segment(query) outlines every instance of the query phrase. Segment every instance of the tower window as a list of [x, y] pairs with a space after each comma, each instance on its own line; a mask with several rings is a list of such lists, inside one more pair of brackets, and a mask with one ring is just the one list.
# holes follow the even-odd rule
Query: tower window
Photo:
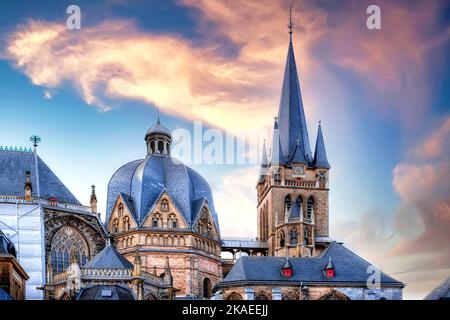
[[313, 197], [309, 197], [307, 204], [307, 219], [312, 219], [312, 217], [314, 213], [314, 204], [315, 202]]
[[310, 234], [309, 229], [305, 228], [303, 236], [303, 244], [306, 245], [310, 245]]
[[293, 245], [297, 245], [298, 243], [297, 231], [295, 227], [290, 230], [290, 244]]
[[281, 230], [280, 233], [279, 237], [280, 239], [280, 243], [279, 241], [280, 247], [284, 247], [285, 245], [285, 236], [283, 230]]
[[158, 141], [158, 151], [159, 153], [163, 153], [164, 151], [164, 145], [163, 141]]
[[290, 195], [287, 195], [285, 198], [285, 212], [286, 216], [288, 214], [290, 210], [292, 205], [291, 203], [291, 199]]

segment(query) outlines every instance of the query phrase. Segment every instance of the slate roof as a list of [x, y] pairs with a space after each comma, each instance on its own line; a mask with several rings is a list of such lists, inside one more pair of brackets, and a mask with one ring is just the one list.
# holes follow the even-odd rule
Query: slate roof
[[10, 300], [14, 300], [13, 299], [4, 289], [0, 288], [0, 301]]
[[425, 300], [450, 300], [450, 277], [449, 277], [445, 280], [429, 293], [424, 299]]
[[323, 168], [330, 169], [330, 165], [327, 159], [327, 156], [325, 148], [321, 126], [321, 124], [319, 123], [317, 136], [315, 150], [314, 158], [313, 163], [315, 167], [319, 168]]
[[312, 160], [311, 152], [308, 134], [301, 93], [294, 53], [293, 46], [291, 37], [288, 49], [281, 96], [278, 115], [281, 146], [285, 158], [292, 158], [299, 140], [300, 151], [302, 152], [297, 155], [298, 159], [305, 158], [308, 162]]
[[148, 156], [144, 159], [133, 161], [123, 166], [116, 171], [108, 184], [107, 211], [105, 223], [108, 223], [113, 208], [118, 195], [121, 194], [124, 198], [128, 197], [127, 204], [133, 207], [138, 223], [142, 223], [162, 192], [167, 192], [184, 218], [191, 227], [199, 212], [198, 204], [205, 199], [208, 201], [208, 205], [217, 228], [219, 228], [219, 223], [217, 215], [215, 211], [211, 188], [204, 178], [194, 170], [175, 160], [167, 155], [153, 154]]
[[[274, 284], [296, 285], [301, 283], [306, 284], [339, 284], [350, 283], [356, 285], [365, 285], [368, 277], [367, 267], [371, 264], [337, 242], [332, 242], [320, 257], [302, 258], [289, 258], [293, 269], [293, 276], [290, 278], [284, 278], [280, 272], [286, 261], [286, 257], [252, 256], [243, 256], [237, 261], [225, 278], [216, 287], [237, 286], [248, 284], [261, 284], [265, 283]], [[381, 285], [404, 287], [403, 283], [381, 272]], [[325, 275], [324, 270], [328, 263], [331, 256], [335, 269], [335, 277], [327, 279]]]
[[77, 300], [136, 300], [136, 299], [132, 291], [129, 287], [122, 285], [93, 285], [93, 286], [82, 288], [77, 296]]
[[[30, 152], [10, 151], [0, 150], [0, 195], [20, 196], [24, 196], [24, 186], [26, 175], [26, 171], [30, 171], [31, 175], [32, 189], [32, 196], [37, 197], [37, 186], [35, 160], [34, 153]], [[75, 197], [44, 162], [38, 155], [37, 157], [38, 171], [39, 175], [40, 197], [47, 199], [51, 197], [57, 198], [59, 202], [64, 202], [74, 204], [81, 204]]]
[[160, 120], [158, 117], [156, 124], [149, 128], [145, 136], [145, 141], [147, 138], [147, 136], [154, 134], [162, 134], [171, 137], [171, 133], [169, 129], [162, 124], [161, 125]]
[[124, 257], [111, 245], [107, 245], [106, 247], [90, 260], [83, 266], [83, 268], [98, 269], [132, 269], [134, 265]]
[[0, 254], [12, 255], [13, 256], [16, 258], [17, 258], [17, 253], [14, 245], [12, 241], [10, 241], [8, 237], [0, 230]]

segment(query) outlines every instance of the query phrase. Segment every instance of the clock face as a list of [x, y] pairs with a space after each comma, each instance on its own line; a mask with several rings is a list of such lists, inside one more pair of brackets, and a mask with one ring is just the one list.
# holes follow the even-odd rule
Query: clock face
[[295, 167], [293, 168], [294, 174], [295, 175], [297, 176], [304, 175], [304, 167], [302, 166], [297, 166], [299, 167]]

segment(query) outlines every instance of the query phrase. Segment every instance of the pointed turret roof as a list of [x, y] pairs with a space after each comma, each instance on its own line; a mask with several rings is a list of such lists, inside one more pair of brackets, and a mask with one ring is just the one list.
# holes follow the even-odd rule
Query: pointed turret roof
[[261, 164], [259, 172], [259, 182], [263, 181], [266, 175], [267, 175], [268, 165], [268, 158], [266, 148], [266, 142], [264, 139], [262, 155], [261, 160]]
[[273, 134], [272, 142], [271, 157], [271, 163], [269, 163], [273, 166], [281, 165], [285, 164], [285, 160], [283, 155], [279, 132], [278, 120], [276, 117], [274, 121]]
[[319, 121], [315, 150], [314, 159], [313, 163], [315, 167], [320, 168], [330, 169], [330, 164], [328, 163], [327, 156], [325, 148], [321, 126], [321, 124]]
[[123, 256], [108, 242], [107, 246], [89, 261], [82, 268], [97, 269], [133, 269], [133, 265]]
[[[280, 131], [279, 135], [283, 152], [286, 158], [294, 160], [305, 159], [307, 160], [298, 162], [310, 162], [312, 159], [306, 122], [300, 88], [292, 41], [292, 36], [290, 36], [288, 51], [282, 89], [278, 115]], [[296, 150], [298, 144], [301, 154]]]

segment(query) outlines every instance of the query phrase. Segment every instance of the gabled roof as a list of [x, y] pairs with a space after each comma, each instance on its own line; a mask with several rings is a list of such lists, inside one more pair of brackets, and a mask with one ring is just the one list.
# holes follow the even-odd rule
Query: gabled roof
[[127, 209], [134, 218], [137, 223], [139, 223], [138, 217], [136, 213], [133, 205], [133, 201], [131, 197], [130, 196], [126, 194], [121, 192], [119, 195], [122, 199]]
[[[303, 156], [308, 162], [312, 161], [311, 151], [308, 134], [301, 93], [294, 53], [291, 37], [288, 49], [281, 96], [278, 115], [281, 146], [285, 157], [289, 159], [293, 158], [297, 144], [298, 143]], [[298, 159], [303, 158], [299, 155], [297, 155]]]
[[83, 266], [83, 268], [96, 269], [132, 269], [134, 265], [124, 257], [111, 245], [107, 245], [106, 247], [90, 260]]
[[130, 288], [124, 285], [120, 285], [116, 284], [117, 285], [94, 285], [87, 287], [81, 289], [77, 296], [77, 300], [136, 300], [135, 296]]
[[[37, 178], [35, 160], [35, 156], [33, 152], [25, 151], [10, 151], [0, 150], [0, 195], [24, 196], [24, 186], [26, 178], [26, 171], [30, 171], [30, 177], [32, 185], [32, 197], [38, 197]], [[81, 204], [39, 156], [37, 156], [37, 165], [38, 169], [40, 197], [47, 199], [52, 197], [58, 199], [58, 201], [74, 204]]]
[[323, 136], [321, 126], [321, 124], [319, 123], [316, 142], [315, 149], [313, 164], [315, 167], [320, 168], [330, 169], [330, 165], [327, 159], [327, 157]]
[[450, 300], [450, 277], [449, 277], [445, 280], [429, 293], [424, 299], [425, 300]]
[[[276, 283], [289, 285], [295, 283], [295, 285], [302, 283], [307, 284], [317, 283], [330, 284], [336, 284], [351, 283], [355, 285], [366, 285], [368, 275], [367, 268], [371, 264], [337, 242], [332, 242], [325, 252], [319, 257], [303, 258], [289, 258], [293, 269], [293, 276], [289, 278], [284, 278], [280, 272], [287, 259], [283, 257], [255, 256], [244, 256], [240, 258], [232, 268], [228, 274], [218, 285], [218, 287], [248, 284], [269, 283]], [[403, 283], [381, 272], [381, 285], [403, 287]], [[335, 269], [335, 277], [327, 279], [324, 270], [331, 256]]]

